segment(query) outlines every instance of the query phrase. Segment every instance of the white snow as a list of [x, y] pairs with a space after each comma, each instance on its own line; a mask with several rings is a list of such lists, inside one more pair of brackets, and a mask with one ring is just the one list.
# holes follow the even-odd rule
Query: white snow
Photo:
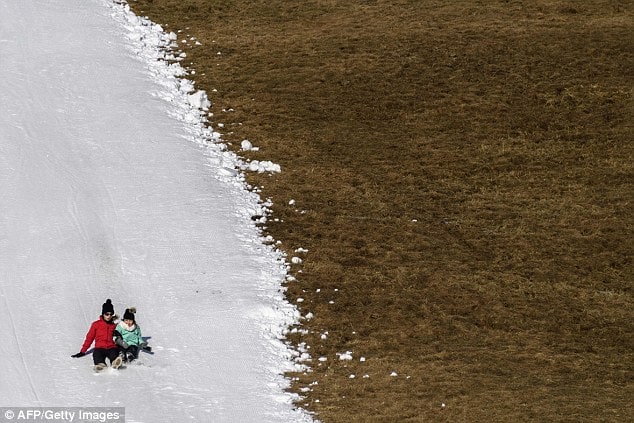
[[242, 170], [248, 170], [254, 172], [262, 173], [266, 172], [277, 173], [281, 172], [281, 168], [279, 164], [274, 163], [270, 161], [263, 161], [253, 160], [247, 164], [242, 165]]
[[339, 360], [347, 361], [352, 360], [352, 353], [351, 351], [347, 351], [344, 353], [337, 353], [335, 354], [339, 356]]
[[199, 90], [194, 93], [188, 96], [188, 100], [191, 106], [195, 108], [207, 111], [211, 105], [211, 102], [208, 100], [206, 92], [202, 90]]
[[[242, 151], [259, 151], [259, 149], [258, 147], [254, 147], [252, 143], [248, 140], [246, 139], [241, 141], [241, 147]], [[230, 111], [233, 111], [233, 109], [230, 109]]]
[[[282, 343], [283, 332], [301, 316], [284, 298], [281, 287], [289, 267], [281, 253], [264, 244], [251, 215], [263, 212], [258, 195], [247, 190], [240, 170], [246, 164], [224, 147], [218, 135], [203, 124], [208, 97], [181, 77], [187, 73], [175, 62], [186, 55], [164, 50], [175, 45], [177, 35], [132, 14], [127, 6], [107, 0], [33, 0], [0, 2], [0, 323], [0, 356], [4, 359], [0, 376], [0, 407], [61, 407], [82, 406], [125, 407], [127, 422], [311, 422], [311, 416], [294, 406], [282, 372], [299, 368], [295, 360], [299, 354]], [[127, 306], [136, 306], [138, 321], [156, 354], [140, 356], [141, 365], [95, 375], [91, 356], [75, 359], [69, 356], [79, 350], [91, 322], [97, 319], [106, 298], [111, 298], [119, 315]], [[279, 171], [279, 165], [260, 161], [255, 171]], [[299, 358], [310, 360], [304, 348]]]

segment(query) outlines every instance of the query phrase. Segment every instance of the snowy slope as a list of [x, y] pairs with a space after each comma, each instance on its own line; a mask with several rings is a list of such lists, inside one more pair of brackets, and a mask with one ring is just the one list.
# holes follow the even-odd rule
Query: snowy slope
[[[281, 255], [262, 244], [250, 216], [260, 212], [256, 195], [248, 192], [233, 168], [239, 164], [235, 156], [213, 141], [215, 135], [201, 125], [199, 111], [189, 105], [204, 103], [204, 96], [188, 96], [192, 87], [177, 80], [178, 69], [154, 60], [162, 54], [155, 46], [170, 42], [167, 35], [108, 0], [0, 1], [0, 252], [0, 355], [1, 359], [0, 406], [125, 406], [127, 422], [286, 422], [311, 421], [310, 417], [294, 408], [281, 373], [293, 367], [292, 354], [277, 338], [296, 315], [296, 310], [284, 300], [279, 288], [287, 270]], [[142, 365], [96, 375], [92, 370], [92, 357], [70, 358], [80, 348], [90, 323], [97, 319], [106, 298], [111, 298], [119, 315], [128, 306], [137, 306], [139, 323], [157, 354], [141, 356]]]

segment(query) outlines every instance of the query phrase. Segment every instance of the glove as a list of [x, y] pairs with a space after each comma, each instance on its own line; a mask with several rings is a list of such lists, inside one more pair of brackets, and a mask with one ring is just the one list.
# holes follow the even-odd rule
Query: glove
[[152, 350], [152, 348], [146, 344], [146, 345], [143, 346], [142, 349], [148, 352], [151, 352]]
[[85, 356], [86, 354], [82, 352], [78, 352], [80, 353], [77, 353], [73, 355], [70, 356], [73, 358], [79, 358]]

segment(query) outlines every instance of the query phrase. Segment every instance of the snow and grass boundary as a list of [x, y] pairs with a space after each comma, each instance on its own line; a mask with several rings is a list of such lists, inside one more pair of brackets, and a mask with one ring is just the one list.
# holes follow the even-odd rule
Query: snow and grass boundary
[[[131, 54], [143, 62], [149, 75], [161, 87], [151, 94], [170, 104], [169, 115], [182, 123], [188, 134], [188, 140], [202, 147], [208, 161], [211, 175], [231, 187], [238, 205], [235, 212], [248, 227], [243, 241], [266, 259], [262, 262], [272, 264], [263, 266], [258, 286], [264, 306], [251, 317], [260, 324], [269, 355], [265, 371], [275, 378], [279, 394], [276, 399], [282, 402], [296, 402], [299, 398], [297, 394], [289, 392], [290, 380], [283, 375], [288, 372], [305, 371], [306, 351], [299, 351], [284, 339], [288, 328], [298, 323], [301, 317], [297, 308], [285, 299], [283, 284], [290, 268], [285, 252], [274, 247], [274, 243], [270, 236], [265, 238], [257, 225], [265, 223], [270, 211], [271, 201], [263, 202], [259, 195], [251, 190], [245, 178], [244, 171], [279, 172], [279, 166], [270, 162], [249, 163], [227, 148], [219, 132], [214, 131], [207, 119], [207, 113], [211, 104], [205, 91], [196, 90], [194, 82], [186, 78], [189, 72], [178, 63], [186, 57], [185, 53], [178, 52], [177, 35], [173, 32], [166, 32], [160, 25], [133, 13], [126, 1], [118, 0], [113, 1], [103, 0], [111, 10], [111, 17], [124, 28]], [[306, 410], [298, 409], [298, 421], [313, 421]]]

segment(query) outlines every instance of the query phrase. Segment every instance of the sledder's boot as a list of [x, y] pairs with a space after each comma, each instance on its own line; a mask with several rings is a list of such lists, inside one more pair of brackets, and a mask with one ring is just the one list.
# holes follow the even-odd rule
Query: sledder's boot
[[135, 360], [136, 358], [134, 354], [135, 353], [130, 352], [126, 354], [128, 355], [127, 356], [126, 360], [127, 362], [131, 362]]
[[123, 362], [121, 356], [117, 356], [112, 362], [112, 368], [116, 369], [120, 368]]
[[104, 370], [107, 367], [105, 363], [99, 363], [94, 366], [94, 371], [96, 372], [100, 372]]

